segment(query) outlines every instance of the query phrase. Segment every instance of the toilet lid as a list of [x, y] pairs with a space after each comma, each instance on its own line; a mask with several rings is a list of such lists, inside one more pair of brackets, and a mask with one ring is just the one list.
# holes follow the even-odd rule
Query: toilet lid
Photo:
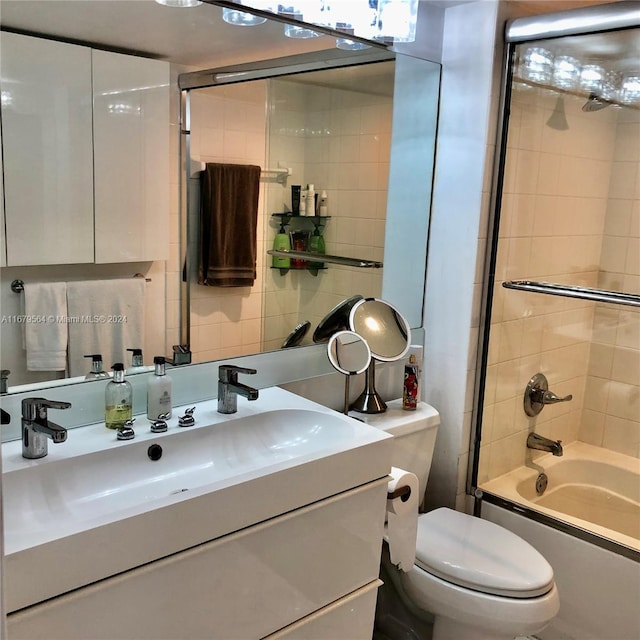
[[426, 571], [442, 579], [462, 587], [490, 594], [519, 598], [535, 597], [547, 593], [553, 586], [553, 570], [544, 557], [528, 543], [510, 531], [491, 522], [446, 508], [441, 508], [419, 516], [416, 549], [416, 564]]

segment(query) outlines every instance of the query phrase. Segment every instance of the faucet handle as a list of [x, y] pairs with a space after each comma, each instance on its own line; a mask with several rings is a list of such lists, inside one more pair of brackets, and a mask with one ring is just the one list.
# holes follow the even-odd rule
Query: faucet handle
[[251, 368], [243, 367], [235, 365], [219, 365], [219, 377], [220, 381], [224, 382], [228, 382], [237, 381], [237, 373], [250, 374], [256, 374], [258, 370]]
[[22, 412], [23, 418], [33, 421], [39, 416], [44, 417], [42, 413], [46, 413], [46, 409], [68, 409], [73, 405], [69, 402], [50, 400], [39, 397], [35, 397], [31, 398], [26, 398], [22, 400]]

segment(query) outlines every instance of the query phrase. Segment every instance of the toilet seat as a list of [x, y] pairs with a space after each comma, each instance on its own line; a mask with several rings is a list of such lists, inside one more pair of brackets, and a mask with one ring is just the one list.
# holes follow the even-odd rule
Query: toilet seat
[[484, 593], [512, 598], [533, 598], [547, 593], [553, 588], [553, 570], [544, 557], [528, 543], [511, 532], [491, 522], [446, 508], [441, 508], [422, 515], [418, 519], [418, 529], [416, 545], [416, 565], [434, 576], [464, 588]]

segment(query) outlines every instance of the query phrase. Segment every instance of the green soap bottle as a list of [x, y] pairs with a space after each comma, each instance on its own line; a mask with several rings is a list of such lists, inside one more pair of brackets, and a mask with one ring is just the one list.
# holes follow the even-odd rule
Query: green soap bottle
[[[291, 243], [289, 235], [285, 229], [284, 223], [282, 221], [279, 231], [274, 238], [273, 249], [279, 251], [291, 249]], [[272, 266], [276, 268], [290, 268], [290, 257], [273, 256], [272, 261]]]
[[[319, 229], [316, 225], [314, 232], [309, 241], [309, 251], [312, 253], [325, 254], [325, 244], [324, 237], [320, 233]], [[308, 268], [313, 268], [317, 269], [323, 267], [325, 263], [319, 262], [309, 262]]]

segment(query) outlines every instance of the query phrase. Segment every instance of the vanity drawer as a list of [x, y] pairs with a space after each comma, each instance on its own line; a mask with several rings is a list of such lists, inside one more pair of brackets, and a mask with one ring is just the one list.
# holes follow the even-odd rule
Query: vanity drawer
[[31, 638], [77, 640], [133, 638], [143, 640], [202, 638], [227, 640], [265, 637], [332, 603], [377, 579], [378, 575], [388, 480], [384, 478], [352, 490], [94, 584], [10, 615], [8, 619], [9, 637], [15, 640]]
[[372, 637], [378, 588], [383, 584], [381, 580], [375, 580], [367, 585], [293, 624], [263, 639], [264, 640], [368, 640]]

